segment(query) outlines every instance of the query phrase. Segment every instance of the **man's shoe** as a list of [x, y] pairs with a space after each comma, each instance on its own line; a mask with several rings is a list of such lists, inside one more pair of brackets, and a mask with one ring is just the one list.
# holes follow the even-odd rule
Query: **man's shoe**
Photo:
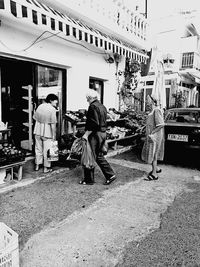
[[93, 182], [86, 182], [85, 180], [81, 180], [79, 183], [79, 184], [84, 185], [93, 185], [95, 183]]
[[111, 178], [107, 179], [105, 183], [104, 184], [104, 185], [108, 185], [112, 183], [116, 178], [116, 176], [114, 174]]

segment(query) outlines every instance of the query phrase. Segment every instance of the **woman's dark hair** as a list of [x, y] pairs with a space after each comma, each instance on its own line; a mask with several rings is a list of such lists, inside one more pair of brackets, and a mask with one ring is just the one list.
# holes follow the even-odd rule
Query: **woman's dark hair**
[[51, 101], [58, 100], [58, 97], [54, 94], [51, 94], [47, 95], [47, 96], [45, 100], [46, 103], [50, 103]]

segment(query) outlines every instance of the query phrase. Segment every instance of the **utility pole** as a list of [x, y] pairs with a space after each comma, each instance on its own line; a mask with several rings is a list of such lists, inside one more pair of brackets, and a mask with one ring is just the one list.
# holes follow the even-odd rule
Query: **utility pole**
[[145, 18], [147, 18], [147, 12], [148, 14], [147, 9], [147, 0], [145, 0]]

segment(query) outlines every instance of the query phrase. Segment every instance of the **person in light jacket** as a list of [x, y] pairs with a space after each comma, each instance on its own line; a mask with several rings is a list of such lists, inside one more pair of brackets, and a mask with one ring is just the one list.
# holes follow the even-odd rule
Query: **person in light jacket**
[[35, 171], [39, 170], [40, 165], [43, 165], [44, 169], [44, 173], [47, 173], [52, 171], [51, 167], [51, 163], [47, 158], [47, 152], [50, 147], [51, 143], [52, 140], [56, 140], [56, 126], [57, 120], [56, 113], [56, 109], [58, 102], [58, 97], [54, 94], [50, 94], [46, 96], [45, 103], [40, 104], [36, 110], [33, 116], [33, 117], [35, 121], [34, 131], [35, 139]]
[[146, 123], [146, 137], [142, 151], [141, 159], [152, 165], [152, 169], [150, 173], [148, 174], [147, 179], [149, 181], [158, 179], [158, 175], [162, 170], [158, 168], [157, 163], [158, 160], [163, 160], [164, 156], [164, 121], [163, 114], [162, 110], [158, 107], [157, 102], [157, 100], [152, 97], [149, 97], [149, 101], [152, 107], [152, 110], [148, 115]]

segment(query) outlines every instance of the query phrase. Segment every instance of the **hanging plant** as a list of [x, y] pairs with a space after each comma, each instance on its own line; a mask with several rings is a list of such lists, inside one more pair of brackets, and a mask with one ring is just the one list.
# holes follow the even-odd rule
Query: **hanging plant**
[[121, 86], [125, 88], [122, 89], [123, 92], [127, 92], [127, 94], [131, 94], [132, 93], [134, 89], [136, 89], [138, 82], [138, 73], [140, 72], [141, 68], [139, 62], [135, 60], [131, 60], [128, 58], [127, 57], [126, 62], [124, 74], [125, 80], [123, 85]]

